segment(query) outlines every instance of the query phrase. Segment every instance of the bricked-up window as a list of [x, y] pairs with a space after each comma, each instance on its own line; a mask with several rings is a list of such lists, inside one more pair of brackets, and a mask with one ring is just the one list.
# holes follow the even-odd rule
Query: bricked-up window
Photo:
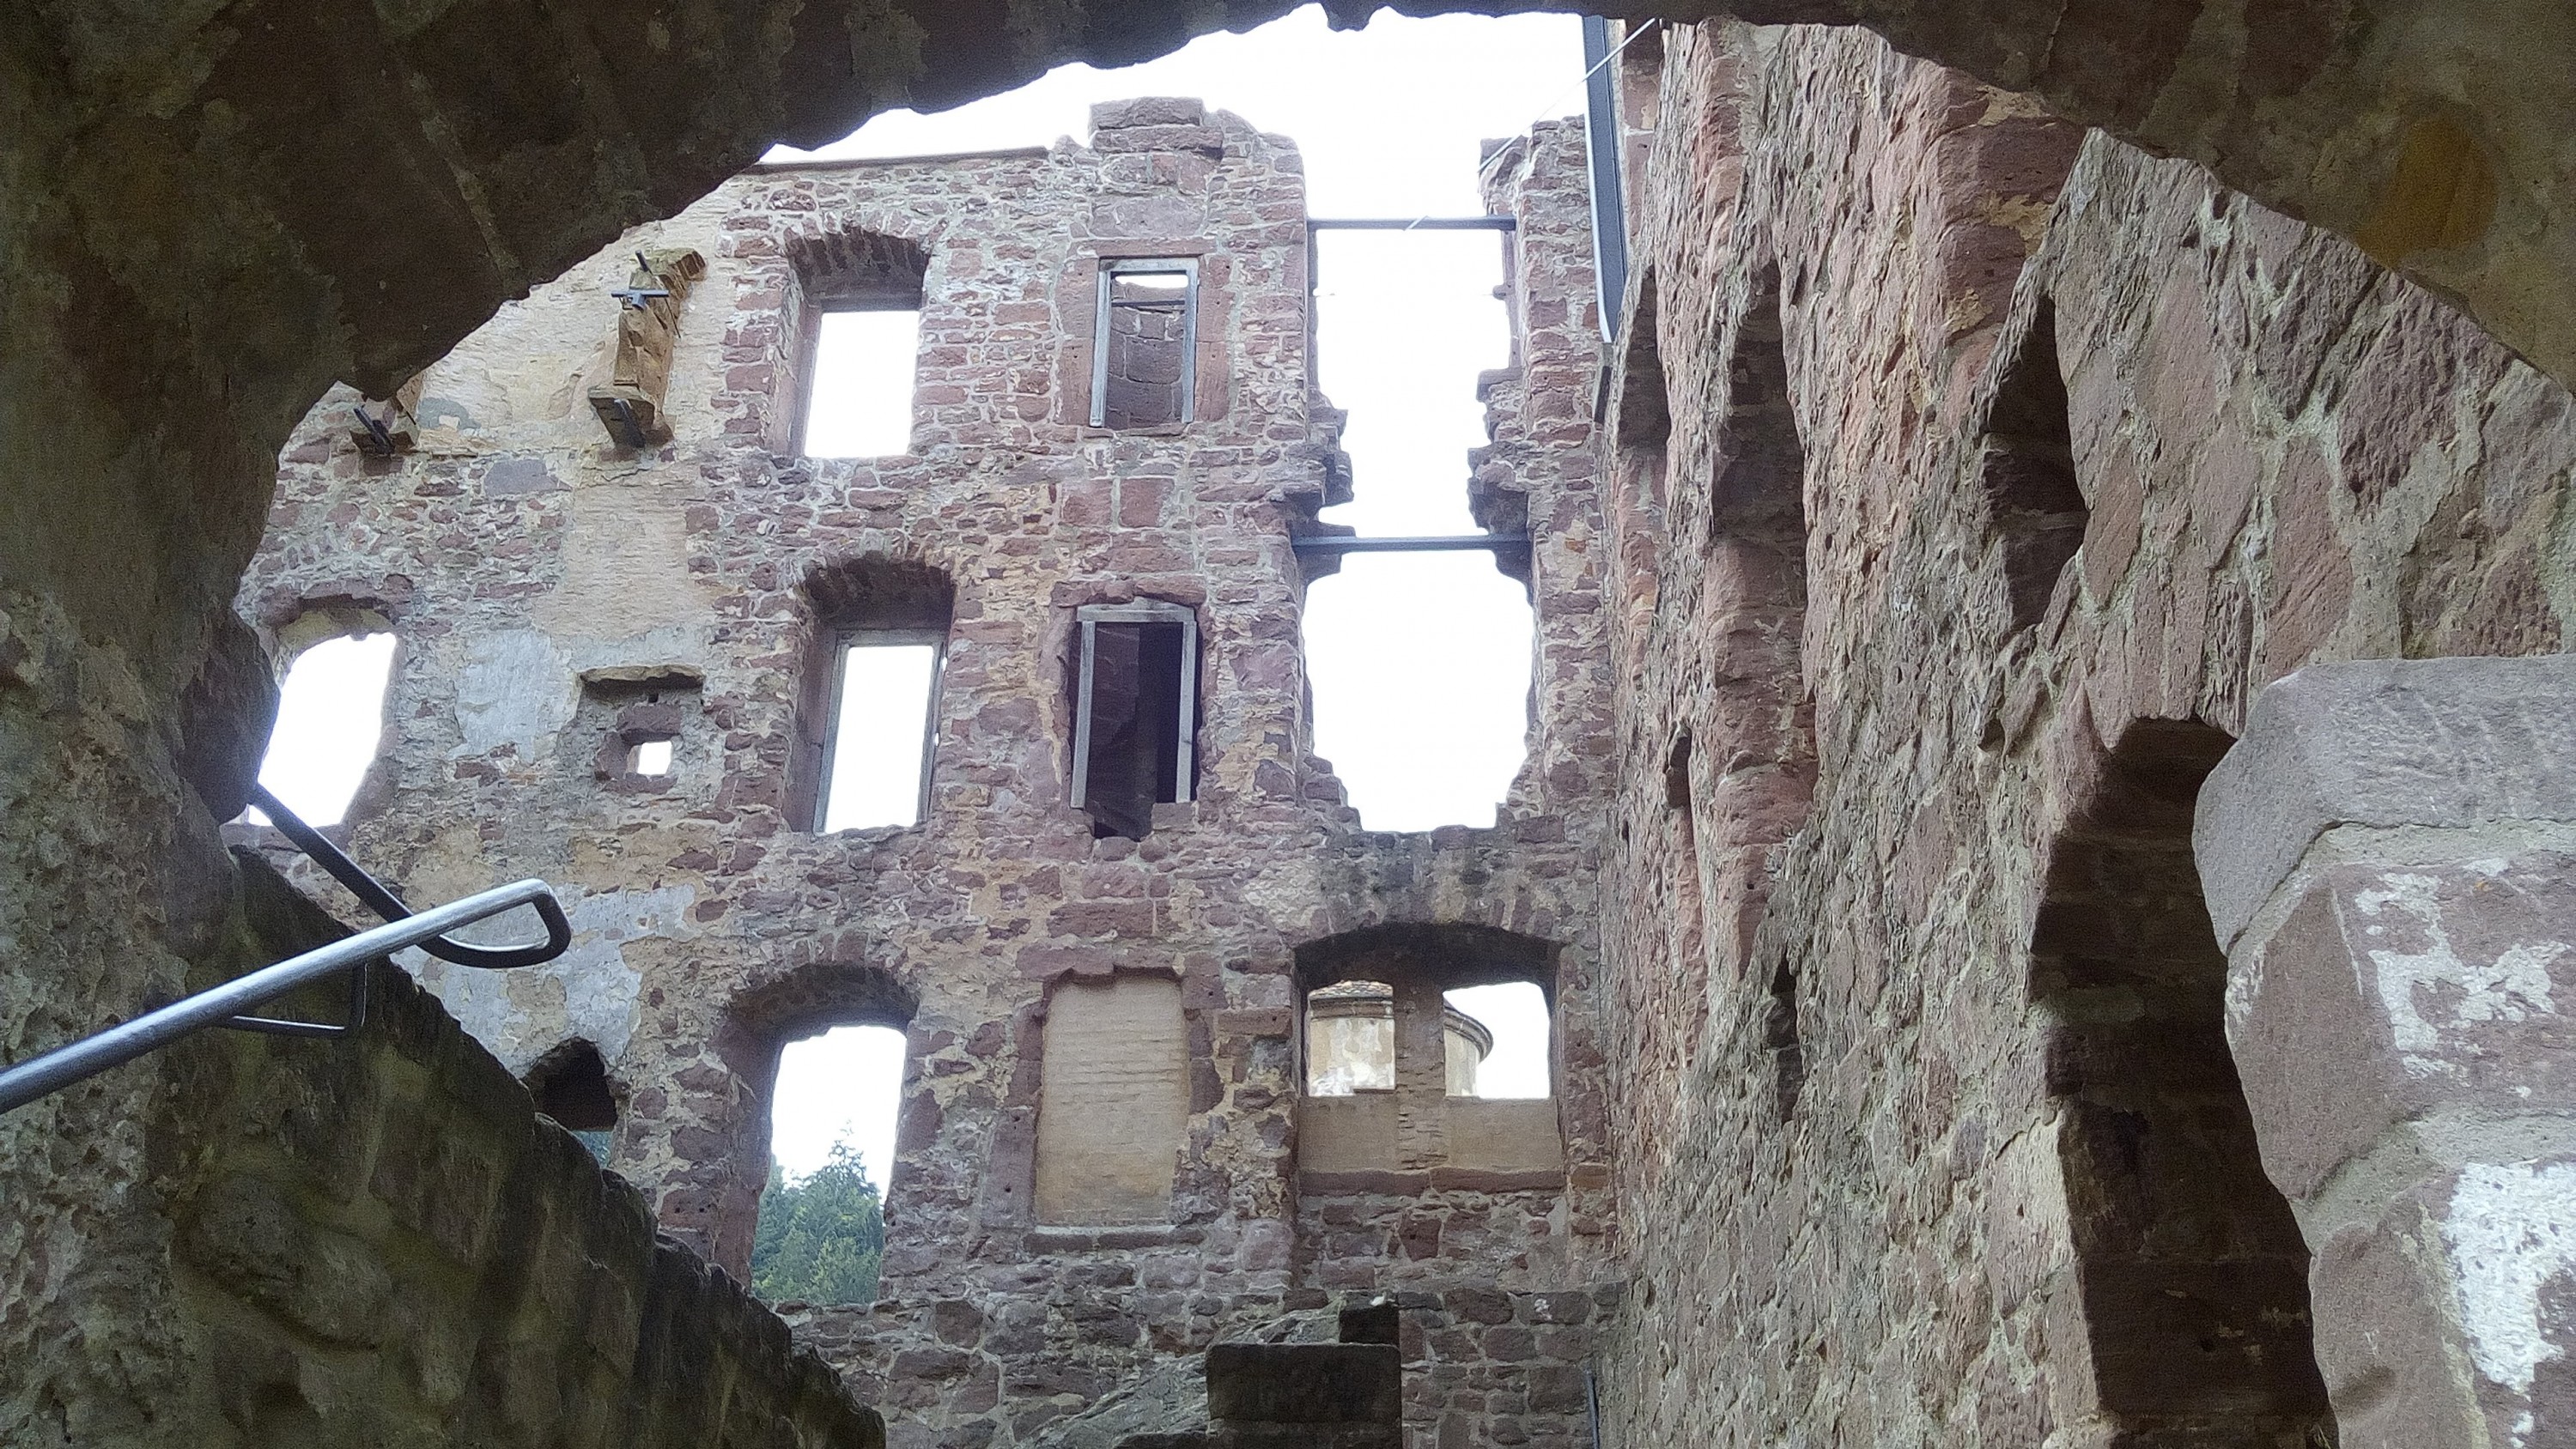
[[524, 1079], [538, 1110], [572, 1133], [604, 1165], [609, 1159], [611, 1139], [619, 1117], [617, 1100], [598, 1049], [588, 1040], [574, 1039], [545, 1054]]
[[910, 451], [920, 314], [917, 305], [825, 310], [818, 319], [802, 451], [812, 457], [873, 457], [899, 455]]
[[1171, 427], [1189, 421], [1195, 414], [1195, 356], [1197, 341], [1197, 261], [1191, 260], [1103, 259], [1099, 268], [1092, 361], [1090, 425], [1120, 430]]
[[281, 687], [278, 713], [260, 771], [259, 781], [309, 824], [320, 826], [342, 821], [376, 756], [381, 742], [383, 703], [398, 640], [392, 632], [380, 632], [382, 621], [369, 614], [351, 628], [332, 613], [310, 614], [282, 634], [281, 652], [293, 651], [309, 620], [314, 628], [351, 629], [296, 651]]
[[1193, 799], [1198, 639], [1195, 615], [1187, 608], [1156, 600], [1082, 607], [1077, 611], [1076, 710], [1072, 804], [1093, 816], [1095, 834], [1141, 839], [1149, 833], [1153, 805]]
[[933, 725], [945, 631], [909, 630], [859, 630], [843, 634], [837, 651], [833, 722], [824, 761], [820, 828], [824, 832], [917, 824], [926, 812], [934, 736]]
[[2083, 805], [2053, 844], [2031, 945], [2031, 994], [2052, 1019], [2047, 1082], [2074, 1260], [2066, 1271], [2090, 1349], [2093, 1424], [2066, 1426], [2070, 1442], [2144, 1444], [2332, 1444], [2335, 1425], [2311, 1346], [2308, 1249], [2288, 1204], [2267, 1175], [2224, 1027], [2228, 963], [2215, 941], [2192, 851], [2192, 823], [2200, 786], [2232, 740], [2198, 721], [2139, 721], [2122, 733]]

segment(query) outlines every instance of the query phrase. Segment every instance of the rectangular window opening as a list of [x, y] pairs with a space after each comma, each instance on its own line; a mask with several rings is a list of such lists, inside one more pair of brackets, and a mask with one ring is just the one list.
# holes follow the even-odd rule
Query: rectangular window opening
[[1195, 415], [1194, 363], [1197, 341], [1197, 262], [1185, 260], [1102, 260], [1098, 274], [1089, 425], [1119, 430], [1178, 426]]
[[820, 829], [825, 832], [918, 824], [926, 812], [934, 732], [933, 720], [944, 638], [930, 631], [861, 631], [844, 634], [836, 654], [832, 721], [824, 763]]
[[1155, 803], [1185, 803], [1193, 798], [1198, 637], [1194, 613], [1180, 606], [1148, 601], [1130, 604], [1085, 606], [1078, 611], [1079, 641], [1072, 805], [1093, 815], [1095, 834], [1145, 838]]
[[640, 741], [633, 745], [630, 757], [630, 769], [633, 774], [649, 777], [666, 777], [672, 773], [674, 740], [666, 738]]
[[916, 307], [830, 310], [822, 312], [816, 330], [801, 452], [810, 457], [858, 458], [902, 455], [910, 451], [921, 313]]

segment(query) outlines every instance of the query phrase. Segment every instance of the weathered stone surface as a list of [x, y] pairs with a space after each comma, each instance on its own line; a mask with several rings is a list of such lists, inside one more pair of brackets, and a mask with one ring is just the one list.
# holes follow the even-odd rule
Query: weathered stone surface
[[2564, 1311], [2576, 1288], [2576, 968], [2576, 886], [2570, 886], [2567, 781], [2576, 680], [2564, 658], [2355, 664], [2307, 670], [2273, 684], [2257, 701], [2246, 739], [2208, 783], [2196, 828], [2204, 877], [2245, 904], [2229, 962], [2228, 1026], [2270, 1175], [2292, 1198], [2316, 1257], [2317, 1353], [2348, 1444], [2547, 1443], [2576, 1427], [2576, 1323]]
[[2361, 661], [2307, 668], [2266, 688], [2248, 722], [2243, 742], [2221, 765], [2209, 785], [2211, 807], [2195, 824], [2195, 842], [2212, 916], [2223, 941], [2233, 942], [2320, 834], [2341, 825], [2469, 827], [2509, 819], [2576, 821], [2576, 655], [2501, 661], [2480, 660]]

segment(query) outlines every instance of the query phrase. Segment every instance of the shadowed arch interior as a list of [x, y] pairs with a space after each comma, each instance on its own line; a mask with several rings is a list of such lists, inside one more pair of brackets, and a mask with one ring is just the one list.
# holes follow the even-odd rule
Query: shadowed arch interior
[[2092, 1366], [2090, 1410], [2122, 1444], [2157, 1449], [2214, 1444], [2332, 1445], [2335, 1429], [2311, 1347], [2307, 1250], [2286, 1201], [2267, 1178], [2223, 1026], [2227, 960], [2215, 942], [2191, 848], [2192, 813], [2201, 783], [2233, 740], [2199, 721], [2135, 722], [2105, 760], [2094, 788], [2054, 843], [2032, 943], [2032, 996], [2053, 1018], [2047, 1065], [2074, 1250], [2073, 1283]]

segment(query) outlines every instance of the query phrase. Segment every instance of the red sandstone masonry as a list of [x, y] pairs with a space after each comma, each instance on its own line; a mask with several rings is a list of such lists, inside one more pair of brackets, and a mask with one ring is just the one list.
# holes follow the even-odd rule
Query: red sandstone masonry
[[[1578, 132], [1552, 127], [1524, 201], [1523, 340], [1536, 405], [1502, 404], [1479, 495], [1521, 497], [1550, 540], [1534, 568], [1541, 623], [1532, 759], [1492, 830], [1364, 834], [1310, 745], [1291, 532], [1337, 489], [1336, 414], [1306, 393], [1303, 195], [1295, 152], [1218, 115], [1183, 127], [1110, 128], [1098, 149], [756, 171], [518, 303], [428, 376], [420, 451], [387, 463], [350, 453], [326, 402], [286, 451], [269, 542], [244, 585], [242, 611], [274, 636], [317, 598], [363, 601], [401, 632], [382, 755], [350, 826], [355, 854], [425, 900], [532, 873], [563, 888], [582, 934], [566, 963], [501, 983], [431, 966], [423, 978], [516, 1071], [575, 1035], [598, 1045], [623, 1111], [609, 1160], [654, 1200], [662, 1227], [739, 1273], [766, 1164], [766, 1099], [779, 1041], [834, 1020], [904, 1024], [910, 1041], [880, 1307], [814, 1310], [806, 1329], [857, 1380], [882, 1385], [896, 1443], [1031, 1443], [1085, 1404], [1130, 1392], [1213, 1341], [1344, 1292], [1465, 1282], [1578, 1290], [1605, 1277], [1611, 1222], [1589, 870], [1607, 761], [1587, 424], [1569, 400], [1593, 375]], [[1298, 1191], [1293, 947], [1390, 923], [1489, 926], [1553, 945], [1560, 1112], [1571, 1185], [1458, 1178], [1388, 1196]], [[818, 625], [808, 579], [873, 555], [932, 567], [955, 586], [929, 813], [921, 827], [817, 835], [802, 829], [789, 762]], [[1189, 1111], [1168, 1224], [1072, 1230], [1031, 1222], [1046, 1001], [1057, 983], [1131, 972], [1178, 978], [1187, 1019]], [[1158, 809], [1147, 839], [1098, 838], [1066, 801], [1073, 608], [1152, 596], [1192, 608], [1202, 631], [1199, 799]], [[922, 346], [911, 453], [845, 461], [791, 455], [808, 309], [919, 272]], [[1177, 255], [1202, 267], [1198, 422], [1126, 434], [1086, 428], [1094, 257]], [[666, 408], [674, 442], [639, 454], [611, 447], [576, 398], [615, 318], [600, 288], [640, 242], [699, 248], [710, 266], [682, 318]], [[672, 778], [627, 777], [608, 752], [645, 711], [677, 734]], [[576, 678], [661, 672], [700, 678], [638, 702]]]

